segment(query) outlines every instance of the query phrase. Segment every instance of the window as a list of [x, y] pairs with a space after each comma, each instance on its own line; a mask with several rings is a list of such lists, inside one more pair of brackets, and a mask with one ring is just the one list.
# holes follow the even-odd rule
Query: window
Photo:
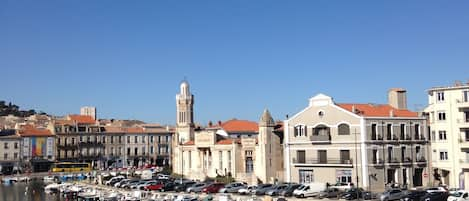
[[305, 150], [297, 150], [297, 158], [296, 163], [303, 163], [304, 165], [305, 161]]
[[317, 161], [321, 164], [327, 164], [327, 150], [318, 150], [318, 157], [319, 161]]
[[438, 111], [438, 120], [441, 121], [445, 121], [446, 119], [446, 115], [444, 111]]
[[386, 130], [387, 132], [387, 140], [391, 140], [393, 138], [392, 133], [393, 135], [392, 128], [392, 124], [387, 124]]
[[434, 142], [437, 138], [436, 137], [436, 132], [435, 131], [431, 131], [431, 137]]
[[228, 153], [228, 172], [231, 172], [231, 151], [228, 151], [227, 155]]
[[150, 136], [150, 143], [153, 143], [154, 136]]
[[[91, 141], [91, 140], [90, 136], [87, 136], [87, 142], [90, 143]], [[73, 142], [74, 138], [72, 138], [72, 140]]]
[[222, 151], [219, 151], [219, 169], [222, 170], [223, 168], [223, 156]]
[[80, 136], [79, 141], [82, 142], [83, 142], [83, 136]]
[[111, 155], [114, 155], [114, 147], [111, 147]]
[[372, 124], [371, 127], [371, 131], [372, 137], [371, 135], [372, 140], [376, 140], [378, 139], [377, 130], [377, 124]]
[[448, 160], [448, 152], [446, 151], [440, 151], [440, 160]]
[[165, 136], [165, 139], [166, 143], [169, 142], [169, 136]]
[[447, 139], [447, 136], [446, 131], [442, 130], [444, 131], [440, 131], [438, 132], [439, 134], [439, 140], [444, 141], [448, 140]]
[[131, 153], [131, 149], [129, 148], [127, 148], [127, 155], [131, 156], [130, 155]]
[[122, 155], [122, 152], [121, 147], [118, 147], [118, 154], [121, 155]]
[[246, 155], [245, 164], [246, 173], [252, 173], [253, 171], [253, 167], [254, 165], [252, 155], [252, 151], [246, 151]]
[[142, 147], [142, 153], [141, 151], [142, 155], [145, 155], [146, 152], [145, 149], [146, 151], [145, 146]]
[[134, 143], [138, 143], [138, 136], [134, 136]]
[[379, 154], [378, 149], [373, 149], [372, 152], [372, 158], [373, 164], [378, 164], [379, 162]]
[[111, 136], [110, 139], [110, 143], [113, 144], [114, 143], [113, 136]]
[[14, 144], [14, 149], [18, 149], [18, 143], [16, 141]]
[[307, 133], [307, 127], [304, 125], [298, 125], [294, 127], [295, 131], [294, 129], [294, 136], [296, 137], [301, 136], [305, 136], [307, 135], [306, 131]]
[[106, 143], [105, 136], [103, 136], [102, 139], [102, 143]]
[[406, 139], [405, 124], [400, 124], [400, 135], [401, 139], [404, 139], [409, 140], [407, 139]]
[[445, 92], [437, 92], [437, 102], [443, 102], [445, 100], [444, 93]]
[[130, 136], [127, 136], [127, 143], [130, 143]]
[[145, 143], [145, 136], [142, 136], [142, 143]]
[[150, 154], [153, 154], [154, 152], [154, 147], [152, 146], [150, 146]]
[[135, 156], [138, 155], [138, 148], [136, 146], [134, 149], [134, 154]]
[[4, 153], [4, 159], [7, 160], [8, 158], [8, 154], [6, 153]]
[[469, 91], [463, 91], [463, 102], [469, 102]]
[[415, 124], [414, 127], [415, 139], [421, 139], [420, 134], [420, 125], [419, 124]]
[[119, 136], [118, 138], [118, 142], [121, 143], [122, 143], [121, 137], [123, 136]]
[[393, 162], [393, 148], [394, 147], [390, 146], [388, 148], [388, 162]]
[[300, 169], [299, 172], [299, 183], [310, 183], [314, 182], [314, 177], [313, 170], [304, 170]]
[[340, 162], [343, 164], [350, 164], [350, 151], [348, 150], [340, 150]]
[[14, 159], [17, 159], [18, 157], [18, 153], [14, 153]]
[[345, 124], [340, 124], [338, 127], [338, 134], [341, 135], [349, 135], [350, 133], [350, 129], [349, 125]]
[[465, 135], [465, 140], [466, 142], [469, 141], [469, 130], [466, 130], [464, 131]]

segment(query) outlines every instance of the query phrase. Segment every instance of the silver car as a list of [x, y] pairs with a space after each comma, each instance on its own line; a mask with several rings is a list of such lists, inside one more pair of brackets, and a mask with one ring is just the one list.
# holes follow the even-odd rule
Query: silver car
[[219, 190], [221, 191], [218, 192], [223, 193], [237, 193], [239, 189], [245, 188], [247, 186], [243, 183], [239, 182], [234, 182], [232, 183], [228, 183], [230, 184], [225, 185], [225, 187]]
[[406, 196], [406, 192], [399, 189], [392, 189], [382, 193], [380, 196], [380, 200], [382, 201], [399, 200], [404, 197]]

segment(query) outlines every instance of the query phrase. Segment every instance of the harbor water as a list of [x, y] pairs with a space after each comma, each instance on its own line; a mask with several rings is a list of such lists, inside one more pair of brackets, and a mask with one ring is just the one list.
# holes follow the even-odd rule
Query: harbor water
[[44, 192], [44, 182], [41, 180], [35, 180], [28, 182], [19, 182], [11, 184], [0, 184], [0, 201], [61, 201], [64, 199], [60, 199], [60, 195], [56, 194], [48, 194]]

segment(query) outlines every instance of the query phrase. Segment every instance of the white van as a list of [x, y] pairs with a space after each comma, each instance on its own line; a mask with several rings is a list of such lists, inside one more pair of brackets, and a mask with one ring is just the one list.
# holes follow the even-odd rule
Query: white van
[[327, 187], [326, 183], [307, 183], [309, 184], [304, 184], [292, 192], [295, 197], [300, 197], [302, 198], [307, 197], [311, 197], [319, 195], [320, 192], [326, 190], [327, 188]]

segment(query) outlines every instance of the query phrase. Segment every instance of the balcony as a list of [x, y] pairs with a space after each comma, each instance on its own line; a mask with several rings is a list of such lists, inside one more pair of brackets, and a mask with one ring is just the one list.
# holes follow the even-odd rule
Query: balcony
[[331, 135], [329, 134], [325, 135], [311, 135], [310, 137], [310, 141], [311, 139], [312, 143], [330, 143], [331, 141]]
[[[459, 141], [461, 149], [462, 148], [469, 148], [469, 139], [460, 138]], [[463, 136], [465, 136], [465, 133], [463, 133]]]
[[464, 100], [464, 98], [460, 98], [462, 99], [457, 99], [456, 102], [458, 107], [461, 108], [469, 108], [469, 100]]
[[104, 147], [104, 144], [100, 142], [93, 142], [89, 141], [91, 142], [80, 142], [79, 145], [81, 147]]
[[57, 148], [61, 150], [73, 150], [78, 149], [78, 145], [74, 144], [67, 144], [63, 145], [65, 144], [59, 145], [61, 144], [57, 145]]
[[[387, 143], [397, 143], [395, 144], [399, 143], [399, 139], [397, 135], [396, 134], [392, 134], [394, 135], [388, 136], [388, 138], [386, 140]], [[390, 136], [392, 138], [389, 138]]]
[[418, 136], [413, 136], [415, 137], [414, 141], [421, 144], [426, 144], [424, 143], [428, 142], [426, 138], [422, 135]]
[[392, 166], [399, 166], [400, 164], [399, 160], [395, 157], [388, 159], [388, 161], [387, 165]]
[[379, 169], [384, 167], [384, 160], [382, 159], [376, 159], [378, 160], [373, 160], [372, 163], [373, 166], [375, 166], [375, 168]]
[[309, 158], [301, 160], [297, 160], [296, 158], [293, 158], [293, 164], [296, 166], [308, 166], [327, 167], [353, 167], [353, 163], [352, 159], [344, 160], [346, 159], [341, 159], [327, 158], [325, 159]]
[[409, 157], [404, 157], [402, 160], [403, 165], [412, 165], [412, 159]]
[[460, 128], [469, 128], [469, 119], [467, 118], [463, 119], [457, 119], [457, 123]]
[[383, 143], [383, 136], [380, 134], [372, 134], [371, 137], [371, 142], [374, 143]]
[[469, 159], [465, 158], [467, 159], [460, 159], [460, 167], [462, 168], [469, 169]]
[[418, 156], [416, 161], [418, 166], [427, 166], [427, 161], [425, 157], [424, 156], [420, 156], [419, 158]]

